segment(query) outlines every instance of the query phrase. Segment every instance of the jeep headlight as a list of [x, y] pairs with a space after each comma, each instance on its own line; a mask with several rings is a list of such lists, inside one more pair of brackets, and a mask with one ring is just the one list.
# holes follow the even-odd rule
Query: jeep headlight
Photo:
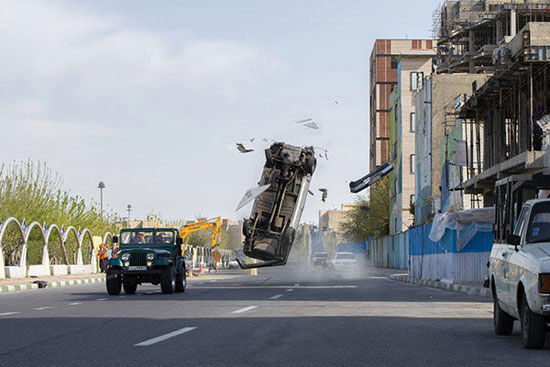
[[154, 259], [155, 255], [154, 253], [147, 253], [146, 258], [147, 261], [152, 261]]
[[125, 262], [129, 260], [130, 258], [130, 254], [128, 253], [122, 253], [120, 257], [123, 262]]

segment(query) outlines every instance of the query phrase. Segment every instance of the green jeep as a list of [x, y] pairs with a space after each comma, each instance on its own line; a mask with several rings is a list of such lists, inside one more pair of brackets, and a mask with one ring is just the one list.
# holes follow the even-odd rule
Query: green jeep
[[181, 251], [182, 241], [178, 234], [178, 230], [173, 228], [141, 229], [129, 229], [121, 231], [120, 238], [113, 236], [113, 244], [120, 242], [120, 249], [116, 257], [111, 258], [106, 272], [106, 286], [109, 295], [119, 295], [123, 286], [125, 294], [135, 294], [138, 284], [149, 283], [156, 285], [160, 284], [163, 293], [168, 294], [175, 292], [184, 292], [186, 285], [186, 272], [184, 258]]

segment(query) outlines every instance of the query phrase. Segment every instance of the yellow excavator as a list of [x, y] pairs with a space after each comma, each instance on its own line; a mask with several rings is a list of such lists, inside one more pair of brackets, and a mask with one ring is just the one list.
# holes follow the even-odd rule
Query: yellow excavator
[[[182, 239], [182, 256], [184, 256], [186, 252], [191, 233], [210, 228], [212, 229], [211, 249], [215, 250], [215, 247], [219, 245], [221, 234], [221, 217], [216, 217], [214, 218], [208, 219], [192, 223], [185, 226], [180, 230], [179, 235]], [[221, 254], [217, 251], [213, 251], [214, 258], [215, 264], [221, 259]]]

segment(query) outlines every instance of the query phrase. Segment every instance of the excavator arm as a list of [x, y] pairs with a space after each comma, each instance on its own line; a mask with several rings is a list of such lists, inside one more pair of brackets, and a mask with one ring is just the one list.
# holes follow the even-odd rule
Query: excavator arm
[[196, 232], [205, 229], [212, 229], [211, 249], [213, 249], [219, 245], [221, 234], [221, 219], [222, 218], [218, 217], [189, 224], [185, 226], [180, 230], [179, 235], [182, 239], [182, 257], [187, 249], [190, 236], [193, 232]]

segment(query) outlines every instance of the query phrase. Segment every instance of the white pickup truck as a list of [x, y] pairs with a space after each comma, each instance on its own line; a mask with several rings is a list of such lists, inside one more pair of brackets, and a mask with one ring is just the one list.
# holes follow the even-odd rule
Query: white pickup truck
[[527, 201], [523, 204], [512, 234], [507, 235], [505, 243], [494, 243], [491, 253], [489, 264], [489, 273], [490, 285], [494, 301], [494, 330], [497, 335], [511, 335], [514, 321], [519, 319], [521, 326], [521, 338], [525, 348], [542, 348], [544, 344], [547, 324], [550, 320], [550, 199], [535, 199]]

